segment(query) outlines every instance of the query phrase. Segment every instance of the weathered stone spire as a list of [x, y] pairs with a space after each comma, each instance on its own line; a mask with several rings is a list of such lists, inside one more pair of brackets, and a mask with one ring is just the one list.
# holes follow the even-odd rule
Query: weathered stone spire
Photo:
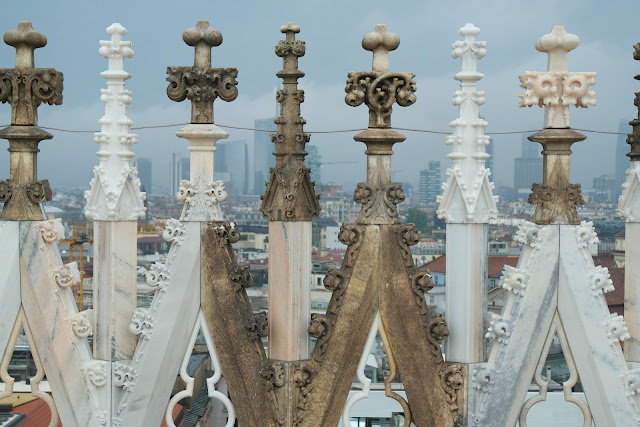
[[416, 100], [416, 83], [413, 79], [414, 73], [389, 72], [389, 51], [395, 50], [399, 46], [400, 40], [396, 34], [388, 32], [385, 25], [377, 25], [375, 31], [365, 35], [362, 42], [363, 49], [373, 51], [373, 60], [372, 71], [348, 73], [345, 102], [351, 106], [358, 106], [364, 103], [369, 107], [369, 129], [354, 136], [354, 140], [364, 142], [367, 146], [367, 182], [358, 184], [354, 194], [354, 200], [363, 205], [357, 221], [362, 224], [400, 224], [396, 205], [403, 201], [405, 197], [400, 183], [391, 183], [391, 159], [393, 144], [406, 140], [404, 136], [390, 128], [393, 103], [403, 106], [412, 105]]
[[0, 138], [9, 139], [10, 165], [10, 179], [0, 182], [0, 200], [4, 205], [0, 219], [5, 220], [44, 220], [44, 212], [40, 204], [51, 199], [52, 194], [48, 180], [37, 180], [37, 161], [38, 145], [41, 140], [54, 138], [37, 126], [37, 108], [42, 102], [52, 105], [62, 105], [63, 74], [51, 68], [34, 68], [34, 50], [45, 46], [47, 42], [46, 37], [33, 29], [29, 21], [21, 21], [16, 30], [7, 31], [4, 35], [4, 42], [16, 49], [15, 69], [0, 69], [0, 103], [10, 102], [11, 108], [11, 126], [0, 130]]
[[304, 100], [304, 91], [298, 88], [298, 79], [305, 75], [298, 68], [298, 58], [305, 55], [305, 41], [295, 39], [295, 34], [300, 32], [300, 27], [290, 22], [279, 30], [286, 35], [284, 40], [279, 41], [275, 48], [276, 55], [283, 58], [283, 69], [275, 74], [283, 80], [283, 88], [277, 92], [276, 100], [281, 104], [280, 116], [273, 121], [277, 124], [277, 133], [270, 137], [275, 144], [274, 154], [276, 158], [275, 167], [271, 169], [270, 181], [266, 183], [267, 188], [262, 201], [261, 212], [272, 221], [309, 221], [319, 213], [318, 197], [314, 190], [314, 183], [310, 179], [310, 170], [304, 165], [304, 158], [307, 154], [305, 147], [311, 136], [303, 131], [303, 126], [306, 122], [300, 115], [300, 105]]
[[520, 107], [535, 105], [545, 106], [545, 123], [546, 129], [531, 136], [529, 140], [540, 143], [543, 147], [544, 167], [542, 184], [533, 184], [529, 203], [537, 205], [533, 221], [538, 224], [580, 224], [575, 205], [583, 204], [580, 184], [570, 184], [570, 147], [575, 142], [585, 140], [585, 136], [570, 129], [570, 105], [586, 108], [590, 105], [595, 105], [595, 92], [588, 90], [595, 82], [596, 72], [567, 72], [567, 53], [578, 46], [579, 38], [575, 35], [567, 33], [562, 26], [554, 26], [551, 33], [540, 38], [536, 44], [536, 49], [549, 55], [548, 72], [526, 72], [519, 76], [521, 85], [526, 91], [520, 95]]
[[[638, 110], [638, 117], [628, 123], [633, 127], [632, 132], [629, 136], [628, 134], [627, 143], [630, 145], [631, 151], [626, 155], [630, 157], [631, 161], [636, 161], [640, 160], [640, 92], [636, 92], [635, 95], [634, 104]], [[634, 45], [634, 49], [633, 58], [640, 61], [640, 43]], [[636, 80], [640, 80], [640, 73], [634, 77]]]
[[179, 102], [188, 99], [192, 102], [191, 123], [213, 124], [213, 103], [218, 97], [228, 102], [233, 101], [238, 95], [236, 78], [237, 74], [237, 68], [211, 68], [211, 48], [222, 43], [222, 34], [217, 30], [210, 27], [208, 21], [198, 21], [195, 27], [185, 30], [183, 34], [183, 39], [186, 44], [195, 48], [194, 59], [194, 66], [176, 67], [168, 67], [167, 70], [169, 86], [166, 93], [170, 99]]
[[97, 154], [101, 163], [94, 168], [94, 176], [90, 184], [91, 189], [85, 193], [87, 204], [84, 212], [87, 217], [97, 221], [134, 221], [144, 216], [145, 209], [144, 205], [145, 193], [141, 193], [137, 169], [130, 164], [135, 155], [131, 150], [131, 145], [137, 143], [137, 135], [130, 133], [132, 122], [126, 115], [126, 107], [132, 102], [131, 91], [124, 89], [125, 83], [131, 76], [124, 68], [124, 59], [134, 57], [130, 41], [123, 41], [122, 37], [127, 34], [127, 30], [117, 22], [105, 29], [112, 36], [110, 41], [100, 41], [99, 54], [109, 60], [109, 68], [100, 74], [107, 80], [107, 89], [102, 89], [100, 99], [105, 105], [105, 114], [99, 121], [102, 130], [94, 134], [94, 140], [100, 147]]

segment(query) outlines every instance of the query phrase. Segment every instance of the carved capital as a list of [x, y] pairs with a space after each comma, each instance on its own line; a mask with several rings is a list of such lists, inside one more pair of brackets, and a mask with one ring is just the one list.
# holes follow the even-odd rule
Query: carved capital
[[409, 106], [416, 102], [416, 82], [413, 80], [415, 73], [397, 73], [353, 72], [349, 72], [345, 90], [346, 94], [345, 101], [350, 106], [355, 107], [365, 103], [369, 108], [369, 128], [387, 128], [391, 126], [392, 105], [396, 103], [401, 106]]
[[32, 68], [28, 69], [0, 69], [0, 102], [12, 105], [11, 125], [38, 125], [37, 107], [42, 103], [50, 105], [62, 105], [63, 74], [51, 68], [37, 69]]
[[544, 184], [532, 184], [532, 192], [529, 197], [528, 203], [536, 205], [536, 209], [534, 217], [534, 222], [541, 225], [557, 223], [575, 224], [579, 224], [580, 220], [575, 206], [584, 204], [584, 200], [581, 195], [581, 184], [570, 184], [563, 188], [554, 187]]
[[399, 224], [400, 220], [397, 210], [397, 205], [406, 199], [400, 183], [393, 183], [377, 186], [373, 186], [368, 183], [359, 183], [355, 190], [353, 198], [356, 203], [363, 204], [358, 217], [358, 223], [363, 224]]

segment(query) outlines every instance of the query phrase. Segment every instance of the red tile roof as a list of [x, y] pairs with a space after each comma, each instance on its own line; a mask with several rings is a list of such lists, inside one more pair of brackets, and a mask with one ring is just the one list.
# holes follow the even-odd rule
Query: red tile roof
[[605, 293], [605, 297], [611, 313], [617, 312], [619, 315], [623, 315], [624, 309], [624, 282], [625, 268], [614, 268], [609, 270], [611, 280], [613, 281], [614, 291]]
[[[519, 257], [515, 256], [489, 256], [488, 263], [488, 277], [501, 277], [504, 265], [509, 265], [515, 267], [517, 264]], [[446, 254], [420, 267], [421, 270], [425, 268], [432, 272], [441, 273], [445, 274], [446, 264]]]
[[[20, 413], [25, 414], [26, 420], [19, 426], [24, 427], [41, 427], [50, 425], [51, 413], [48, 406], [44, 400], [40, 399], [37, 399], [14, 407], [11, 413]], [[59, 420], [58, 427], [62, 427], [62, 424]]]

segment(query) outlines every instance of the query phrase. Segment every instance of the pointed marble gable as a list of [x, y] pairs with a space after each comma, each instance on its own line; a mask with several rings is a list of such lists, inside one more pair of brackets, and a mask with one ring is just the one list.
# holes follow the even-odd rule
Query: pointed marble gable
[[478, 170], [478, 176], [475, 180], [472, 190], [469, 190], [465, 182], [460, 173], [456, 173], [453, 169], [448, 168], [446, 173], [448, 177], [447, 182], [442, 184], [443, 192], [443, 196], [438, 196], [437, 201], [441, 207], [437, 210], [438, 217], [446, 219], [449, 223], [492, 223], [496, 222], [498, 213], [497, 202], [498, 197], [493, 195], [494, 183], [489, 180], [490, 170], [485, 168]]
[[622, 186], [622, 194], [619, 199], [618, 207], [617, 211], [619, 216], [623, 217], [628, 222], [640, 222], [640, 162], [636, 161], [631, 163], [631, 168], [626, 171], [626, 179]]
[[85, 214], [88, 218], [98, 221], [134, 221], [144, 216], [145, 211], [144, 202], [147, 194], [140, 192], [140, 181], [137, 176], [137, 169], [130, 164], [135, 155], [129, 148], [137, 142], [137, 135], [129, 133], [133, 122], [126, 116], [126, 108], [132, 101], [131, 92], [124, 89], [125, 81], [131, 77], [124, 69], [124, 59], [134, 56], [130, 41], [123, 41], [122, 38], [128, 31], [117, 22], [107, 28], [107, 33], [111, 35], [111, 40], [100, 42], [99, 54], [109, 60], [109, 69], [100, 74], [107, 80], [107, 89], [102, 89], [100, 99], [105, 105], [105, 114], [99, 121], [102, 130], [94, 134], [94, 140], [101, 146], [97, 152], [100, 162], [94, 169], [94, 177], [90, 183], [90, 190], [85, 192], [86, 205]]

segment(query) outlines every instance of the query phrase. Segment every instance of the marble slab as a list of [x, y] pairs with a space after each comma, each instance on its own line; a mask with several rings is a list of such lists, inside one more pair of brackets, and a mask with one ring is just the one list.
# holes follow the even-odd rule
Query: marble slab
[[0, 221], [0, 258], [0, 300], [2, 304], [2, 309], [0, 309], [0, 358], [5, 354], [8, 340], [17, 317], [21, 302], [20, 291], [19, 241], [19, 222], [15, 221]]

